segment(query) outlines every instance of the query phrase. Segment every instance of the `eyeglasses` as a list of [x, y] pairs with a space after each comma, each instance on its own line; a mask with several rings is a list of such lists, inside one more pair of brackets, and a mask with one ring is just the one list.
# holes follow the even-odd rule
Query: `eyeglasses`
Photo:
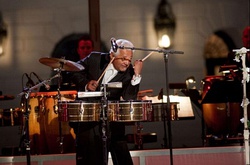
[[120, 59], [122, 62], [127, 61], [130, 63], [131, 63], [131, 60], [130, 59], [122, 58], [115, 58], [115, 60], [116, 60]]

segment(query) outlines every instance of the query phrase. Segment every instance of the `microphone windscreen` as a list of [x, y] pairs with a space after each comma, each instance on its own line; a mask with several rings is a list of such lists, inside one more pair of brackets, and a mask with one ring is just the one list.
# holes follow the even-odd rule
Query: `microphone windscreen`
[[116, 42], [116, 39], [112, 37], [111, 40], [111, 47], [114, 53], [115, 52], [116, 54], [118, 47], [118, 46]]

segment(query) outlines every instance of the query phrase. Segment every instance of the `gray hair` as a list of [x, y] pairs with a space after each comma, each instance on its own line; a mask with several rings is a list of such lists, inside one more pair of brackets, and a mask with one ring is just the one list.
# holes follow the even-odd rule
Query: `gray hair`
[[[133, 46], [132, 42], [129, 41], [124, 39], [117, 39], [116, 42], [117, 45], [123, 47], [125, 47], [134, 48], [134, 44]], [[119, 55], [120, 54], [120, 50], [118, 47], [117, 52], [114, 52], [112, 48], [112, 47], [111, 45], [110, 52], [110, 53], [114, 53], [115, 55]], [[132, 50], [133, 54], [135, 50]]]

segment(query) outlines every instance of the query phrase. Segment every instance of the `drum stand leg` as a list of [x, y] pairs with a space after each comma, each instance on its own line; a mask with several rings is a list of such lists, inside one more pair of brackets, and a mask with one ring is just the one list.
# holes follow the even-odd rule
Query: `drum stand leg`
[[[62, 121], [60, 120], [61, 116], [60, 117], [61, 113], [59, 113], [59, 111], [58, 102], [53, 103], [55, 104], [54, 109], [54, 113], [58, 114], [59, 129], [58, 127], [59, 131], [59, 135], [58, 139], [59, 143], [59, 151], [62, 155], [64, 152], [64, 141], [63, 143], [64, 138], [62, 134]], [[61, 99], [60, 91], [58, 89], [58, 101], [62, 100]]]
[[60, 138], [59, 143], [59, 149], [61, 154], [65, 153], [64, 152], [64, 146], [63, 139], [64, 137], [62, 135], [62, 124], [60, 120], [59, 122], [59, 133], [60, 137], [58, 138]]
[[143, 126], [139, 123], [141, 122], [136, 122], [135, 124], [134, 139], [135, 144], [135, 148], [139, 150], [143, 149], [143, 143], [142, 134]]
[[61, 69], [63, 66], [63, 64], [60, 65], [62, 65], [58, 71], [57, 75], [58, 79], [58, 83], [57, 94], [58, 92], [57, 98], [58, 96], [58, 102], [54, 105], [57, 105], [54, 107], [57, 107], [53, 110], [56, 111], [54, 112], [58, 114], [59, 128], [59, 150], [61, 154], [64, 153], [64, 148], [62, 132], [62, 124], [60, 119], [59, 121], [60, 117], [60, 113], [58, 113], [58, 105], [57, 103], [61, 101], [61, 95], [60, 91], [62, 79], [61, 73]]
[[203, 111], [203, 107], [201, 105], [202, 116], [201, 121], [202, 127], [202, 131], [201, 129], [202, 135], [201, 134], [202, 138], [202, 146], [204, 147], [208, 145], [207, 142], [208, 141], [206, 133], [205, 124]]

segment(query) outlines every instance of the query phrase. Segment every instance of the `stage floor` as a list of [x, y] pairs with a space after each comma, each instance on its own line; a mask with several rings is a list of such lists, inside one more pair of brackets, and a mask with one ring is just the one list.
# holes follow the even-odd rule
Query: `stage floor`
[[[168, 164], [179, 165], [240, 165], [245, 165], [245, 152], [243, 146], [226, 146], [224, 147], [210, 147], [190, 148], [186, 148], [172, 149], [170, 153], [170, 149], [139, 150], [131, 151], [130, 152], [133, 159], [134, 165], [164, 165]], [[70, 153], [68, 154], [44, 155], [31, 155], [31, 165], [75, 165], [75, 153]], [[23, 165], [27, 164], [27, 156], [2, 156], [0, 159], [0, 165]], [[109, 160], [108, 164], [111, 165], [113, 164], [109, 154]]]

